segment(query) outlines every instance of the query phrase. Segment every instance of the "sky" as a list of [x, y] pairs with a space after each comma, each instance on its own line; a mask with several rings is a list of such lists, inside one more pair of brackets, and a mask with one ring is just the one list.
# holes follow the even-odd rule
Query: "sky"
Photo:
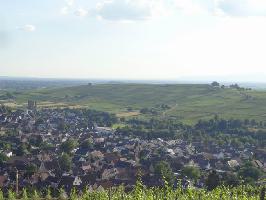
[[220, 79], [224, 81], [245, 81], [266, 82], [266, 0], [260, 0], [47, 0], [43, 1], [29, 0], [0, 0], [0, 76], [38, 77], [53, 78], [83, 78], [106, 79], [159, 80], [190, 80]]

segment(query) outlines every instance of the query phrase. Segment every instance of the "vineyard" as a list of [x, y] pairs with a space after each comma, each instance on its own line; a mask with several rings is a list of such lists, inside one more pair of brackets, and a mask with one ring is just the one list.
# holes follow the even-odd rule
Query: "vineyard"
[[27, 192], [25, 189], [18, 195], [14, 192], [10, 190], [5, 196], [2, 191], [0, 194], [0, 200], [42, 200], [108, 200], [265, 200], [265, 188], [260, 187], [246, 186], [242, 186], [234, 188], [220, 187], [212, 191], [207, 191], [203, 189], [183, 189], [181, 188], [173, 189], [167, 185], [163, 188], [147, 188], [139, 181], [132, 192], [125, 192], [123, 186], [116, 188], [105, 190], [97, 191], [85, 190], [82, 194], [73, 189], [68, 196], [64, 191], [65, 190], [61, 190], [55, 198], [49, 190], [45, 192], [39, 193], [35, 191], [31, 193]]

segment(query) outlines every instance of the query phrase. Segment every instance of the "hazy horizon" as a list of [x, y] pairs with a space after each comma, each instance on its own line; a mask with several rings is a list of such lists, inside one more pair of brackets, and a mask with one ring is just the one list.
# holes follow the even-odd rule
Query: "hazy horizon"
[[256, 81], [234, 80], [228, 80], [216, 77], [202, 78], [188, 78], [182, 77], [184, 78], [170, 79], [128, 79], [96, 78], [75, 78], [67, 77], [63, 78], [57, 77], [33, 77], [27, 76], [23, 77], [17, 76], [1, 76], [0, 74], [0, 80], [9, 80], [30, 81], [69, 81], [86, 83], [87, 85], [87, 82], [100, 83], [131, 83], [164, 84], [209, 84], [214, 81], [216, 81], [220, 83], [221, 84], [228, 85], [236, 83], [236, 84], [240, 84], [243, 86], [249, 87], [256, 88], [261, 86], [261, 88], [266, 88], [266, 80], [265, 82], [261, 81]]

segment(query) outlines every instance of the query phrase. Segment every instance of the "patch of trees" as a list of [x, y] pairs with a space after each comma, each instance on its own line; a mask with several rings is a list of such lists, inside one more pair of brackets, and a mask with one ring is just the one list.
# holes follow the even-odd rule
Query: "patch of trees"
[[42, 137], [39, 135], [35, 135], [37, 136], [31, 136], [33, 137], [29, 138], [29, 144], [33, 146], [40, 147], [43, 141]]
[[158, 106], [160, 107], [160, 108], [164, 110], [170, 109], [172, 107], [166, 104], [162, 104]]
[[240, 89], [240, 86], [237, 84], [232, 84], [228, 87], [235, 89]]
[[0, 154], [0, 165], [1, 165], [8, 160], [8, 158], [5, 154], [1, 153]]
[[237, 84], [231, 84], [229, 87], [233, 89], [242, 90], [253, 90], [251, 88], [247, 88], [241, 87]]
[[99, 125], [97, 126], [105, 126], [109, 127], [116, 123], [117, 123], [118, 119], [115, 115], [107, 112], [92, 110], [83, 110], [83, 113], [86, 118], [90, 121], [95, 122]]
[[25, 143], [21, 143], [17, 148], [16, 150], [15, 148], [15, 154], [18, 156], [23, 156], [29, 153], [31, 148], [31, 146], [29, 144]]
[[26, 166], [26, 170], [25, 177], [29, 178], [37, 172], [38, 168], [35, 164], [29, 164]]
[[88, 139], [82, 142], [80, 142], [82, 143], [78, 146], [83, 149], [89, 149], [87, 150], [91, 149], [92, 150], [94, 146], [93, 141], [92, 139]]
[[140, 113], [143, 114], [151, 114], [155, 115], [159, 113], [153, 108], [142, 108], [141, 110], [140, 108]]
[[144, 139], [157, 139], [155, 138], [172, 139], [179, 138], [191, 142], [196, 141], [213, 142], [221, 146], [229, 144], [237, 148], [240, 148], [247, 144], [251, 144], [260, 147], [264, 148], [266, 145], [266, 130], [265, 132], [266, 124], [263, 122], [259, 122], [255, 120], [251, 120], [247, 119], [246, 120], [232, 119], [222, 119], [216, 116], [212, 119], [208, 120], [200, 120], [194, 125], [185, 125], [177, 121], [173, 120], [166, 120], [152, 119], [148, 120], [134, 119], [130, 119], [125, 122], [127, 126], [117, 129], [117, 133], [120, 133], [126, 135], [132, 135], [137, 136]]
[[61, 170], [65, 171], [69, 171], [72, 167], [72, 159], [68, 154], [64, 153], [59, 157], [59, 165], [61, 169]]
[[248, 162], [246, 162], [240, 169], [238, 173], [239, 177], [241, 178], [247, 183], [253, 184], [256, 180], [257, 181], [262, 173], [258, 168], [254, 167], [252, 163]]
[[219, 186], [223, 185], [226, 186], [234, 187], [238, 186], [242, 181], [246, 184], [254, 185], [257, 180], [258, 182], [258, 180], [262, 173], [258, 168], [254, 167], [252, 163], [251, 162], [247, 162], [236, 171], [234, 172], [227, 172], [220, 174], [219, 174], [214, 170], [210, 172], [207, 176], [206, 181], [206, 186], [208, 190], [212, 190]]
[[183, 127], [182, 123], [171, 120], [161, 120], [153, 119], [147, 120], [131, 119], [126, 122], [128, 126], [120, 128], [117, 129], [117, 133], [119, 133], [125, 135], [132, 135], [137, 136], [144, 139], [154, 139], [156, 138], [171, 139], [175, 138], [177, 130], [181, 129]]
[[61, 119], [58, 119], [58, 128], [63, 131], [69, 129], [69, 124], [66, 123], [64, 119], [67, 115], [72, 114], [74, 114], [80, 118], [79, 121], [79, 126], [85, 128], [89, 125], [89, 127], [92, 127], [95, 122], [98, 126], [105, 126], [109, 127], [118, 122], [118, 119], [115, 114], [110, 113], [106, 112], [88, 109], [75, 109], [65, 108], [63, 109], [56, 109], [52, 110], [46, 109], [37, 113], [41, 116], [36, 120], [37, 125], [42, 123], [46, 120], [48, 120], [43, 117], [42, 113], [43, 111], [47, 112], [51, 111], [52, 112], [54, 111], [63, 114], [65, 117]]
[[182, 169], [181, 173], [183, 176], [195, 181], [199, 178], [200, 178], [201, 174], [200, 169], [196, 167], [192, 166], [186, 166]]
[[147, 120], [142, 120], [134, 118], [135, 119], [131, 119], [125, 122], [132, 127], [138, 127], [146, 129], [163, 129], [176, 130], [181, 128], [185, 126], [180, 122], [173, 120], [167, 119], [169, 120], [160, 120], [152, 118], [153, 119]]
[[[262, 146], [262, 147], [266, 145], [266, 140], [265, 123], [246, 119], [247, 120], [231, 119], [227, 120], [223, 119], [219, 119], [217, 116], [213, 119], [207, 120], [199, 120], [197, 124], [194, 126], [190, 132], [198, 133], [202, 137], [207, 135], [211, 137], [211, 139], [216, 139], [220, 140], [220, 139], [224, 140], [229, 139], [232, 144], [236, 146], [240, 146], [242, 144], [248, 143], [253, 144], [257, 146]], [[227, 138], [226, 135], [230, 136], [230, 138]]]
[[251, 120], [247, 119], [243, 120], [235, 119], [222, 119], [216, 116], [212, 119], [208, 120], [199, 120], [194, 126], [185, 125], [177, 121], [173, 120], [161, 120], [157, 119], [143, 120], [134, 118], [126, 121], [127, 126], [117, 129], [117, 133], [122, 133], [126, 135], [134, 135], [146, 139], [152, 139], [156, 138], [171, 139], [178, 137], [187, 141], [213, 141], [220, 145], [228, 144], [232, 144], [233, 146], [240, 147], [246, 144], [251, 144], [262, 147], [266, 145], [266, 131], [265, 133], [266, 124], [263, 122], [259, 122], [255, 120]]
[[[243, 91], [244, 90], [253, 90], [251, 88], [247, 88], [241, 87], [237, 84], [233, 84], [229, 85], [229, 88]], [[219, 82], [215, 81], [214, 80], [211, 84], [212, 87], [225, 89], [227, 87], [225, 85], [221, 85]]]
[[214, 87], [219, 87], [221, 85], [216, 81], [215, 81], [211, 83], [211, 86]]
[[173, 139], [175, 136], [175, 131], [174, 131], [167, 129], [158, 129], [160, 130], [152, 129], [154, 130], [148, 129], [137, 127], [131, 127], [127, 126], [125, 127], [119, 128], [115, 131], [118, 133], [122, 135], [126, 135], [130, 136], [131, 135], [140, 137], [140, 138], [149, 140], [158, 138], [169, 139]]
[[168, 162], [164, 161], [161, 161], [156, 164], [154, 170], [155, 168], [155, 175], [160, 182], [167, 181], [171, 186], [174, 182], [174, 175], [170, 166]]
[[6, 94], [0, 95], [0, 99], [5, 100], [14, 99], [15, 97], [12, 93], [8, 91], [9, 92], [4, 93]]
[[154, 106], [156, 107], [148, 108], [144, 108], [140, 109], [140, 113], [143, 114], [149, 114], [156, 115], [160, 113], [162, 111], [163, 111], [167, 110], [171, 108], [169, 105], [165, 104], [160, 104], [158, 105]]
[[208, 190], [212, 190], [219, 186], [221, 184], [221, 180], [219, 176], [216, 171], [212, 171], [211, 174], [210, 172], [206, 180], [206, 186]]
[[62, 151], [62, 152], [70, 154], [70, 152], [71, 154], [73, 150], [78, 146], [78, 142], [76, 140], [72, 139], [68, 139], [68, 140], [62, 143], [60, 148]]

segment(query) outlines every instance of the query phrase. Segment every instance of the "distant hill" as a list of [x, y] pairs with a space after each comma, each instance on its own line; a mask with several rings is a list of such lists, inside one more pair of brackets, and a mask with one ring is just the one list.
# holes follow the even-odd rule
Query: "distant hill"
[[[85, 107], [117, 113], [120, 116], [128, 116], [137, 115], [140, 110], [144, 108], [156, 110], [156, 114], [143, 114], [139, 116], [147, 117], [152, 115], [158, 117], [172, 117], [188, 123], [201, 119], [211, 118], [216, 114], [225, 118], [253, 119], [266, 121], [266, 91], [250, 91], [227, 88], [224, 89], [216, 88], [206, 84], [166, 84], [162, 85], [154, 84], [101, 84], [89, 85], [50, 89], [39, 89], [22, 92], [17, 92], [14, 94], [16, 103], [23, 105], [30, 99], [37, 100], [40, 106], [47, 107], [55, 107], [68, 106]], [[162, 105], [166, 105], [167, 108], [161, 109]]]

